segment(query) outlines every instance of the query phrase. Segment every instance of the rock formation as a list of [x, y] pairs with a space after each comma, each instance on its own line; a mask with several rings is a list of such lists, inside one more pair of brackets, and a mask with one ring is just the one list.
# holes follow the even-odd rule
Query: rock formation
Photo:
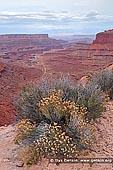
[[96, 38], [93, 42], [93, 44], [112, 44], [113, 42], [113, 30], [109, 30], [107, 31], [101, 32], [96, 35]]
[[[93, 42], [90, 48], [91, 49], [97, 49], [95, 50], [100, 49], [102, 50], [105, 51], [107, 50], [110, 51], [112, 50], [113, 52], [113, 30], [109, 30], [107, 31], [101, 32], [96, 35], [96, 38]], [[112, 54], [113, 56], [113, 53]]]
[[39, 39], [48, 39], [49, 38], [48, 34], [7, 34], [5, 35], [0, 35], [0, 38], [5, 39], [27, 39], [25, 38], [30, 39], [34, 39], [32, 38], [36, 39], [38, 38]]

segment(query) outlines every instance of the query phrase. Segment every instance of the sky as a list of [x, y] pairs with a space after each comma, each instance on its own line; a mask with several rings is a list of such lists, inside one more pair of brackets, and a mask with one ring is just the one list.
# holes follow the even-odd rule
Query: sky
[[59, 35], [82, 34], [95, 34], [98, 32], [106, 30], [113, 29], [113, 0], [0, 0], [0, 34], [13, 34], [29, 33], [34, 34], [43, 33], [47, 33], [50, 35], [58, 34]]

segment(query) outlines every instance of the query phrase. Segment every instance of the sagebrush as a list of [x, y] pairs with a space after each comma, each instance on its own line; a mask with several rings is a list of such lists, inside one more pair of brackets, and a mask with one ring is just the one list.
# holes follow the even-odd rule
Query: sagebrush
[[17, 128], [17, 133], [16, 142], [23, 145], [23, 149], [20, 153], [20, 158], [27, 164], [32, 164], [37, 162], [44, 157], [48, 158], [49, 157], [53, 156], [57, 158], [60, 157], [77, 157], [80, 152], [85, 149], [91, 149], [95, 141], [95, 131], [92, 125], [93, 121], [100, 117], [102, 112], [104, 109], [103, 100], [104, 102], [104, 97], [101, 89], [99, 85], [94, 83], [93, 81], [89, 80], [85, 87], [81, 85], [74, 86], [73, 82], [67, 77], [62, 76], [59, 80], [47, 79], [43, 82], [38, 84], [36, 83], [29, 86], [23, 89], [18, 100], [16, 105], [17, 111], [17, 121], [18, 119]]

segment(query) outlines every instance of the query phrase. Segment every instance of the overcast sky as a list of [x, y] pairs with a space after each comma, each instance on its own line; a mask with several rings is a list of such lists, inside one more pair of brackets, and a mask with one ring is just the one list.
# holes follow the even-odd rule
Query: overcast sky
[[59, 34], [94, 34], [98, 32], [110, 29], [113, 29], [113, 0], [0, 0], [0, 34], [15, 33], [38, 33]]

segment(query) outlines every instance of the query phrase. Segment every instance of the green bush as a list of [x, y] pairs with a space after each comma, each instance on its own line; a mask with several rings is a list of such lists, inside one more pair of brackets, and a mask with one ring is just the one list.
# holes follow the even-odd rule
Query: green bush
[[92, 125], [94, 120], [100, 117], [101, 113], [104, 109], [103, 103], [104, 97], [102, 94], [101, 88], [97, 85], [92, 80], [88, 81], [87, 85], [84, 87], [81, 85], [74, 87], [73, 83], [70, 81], [69, 77], [62, 76], [59, 80], [57, 79], [53, 80], [53, 78], [43, 80], [44, 82], [35, 83], [23, 89], [18, 100], [16, 105], [17, 109], [17, 117], [19, 121], [17, 125], [17, 134], [16, 141], [22, 144], [23, 148], [20, 154], [20, 158], [27, 164], [31, 164], [36, 163], [44, 157], [48, 158], [52, 156], [57, 157], [76, 157], [78, 154], [78, 152], [82, 152], [83, 149], [91, 149], [95, 140], [94, 130]]
[[47, 93], [52, 90], [62, 90], [63, 94], [63, 100], [69, 100], [72, 96], [73, 89], [75, 85], [73, 81], [72, 80], [69, 75], [66, 76], [62, 75], [58, 78], [52, 77], [53, 76], [49, 77], [45, 77], [45, 79], [43, 79], [43, 80], [40, 84], [39, 89], [44, 92], [45, 92], [45, 96], [47, 96]]
[[[87, 126], [87, 122], [85, 119], [86, 109], [75, 104], [74, 102], [70, 101], [63, 101], [62, 96], [62, 92], [63, 91], [59, 90], [58, 91], [54, 90], [49, 97], [43, 98], [38, 104], [39, 110], [41, 110], [41, 114], [45, 116], [45, 117], [44, 121], [48, 119], [50, 120], [48, 125], [46, 122], [42, 122], [35, 124], [29, 120], [27, 119], [23, 119], [17, 123], [17, 134], [16, 141], [17, 141], [25, 146], [19, 154], [25, 157], [21, 159], [26, 163], [29, 164], [35, 163], [36, 160], [40, 160], [44, 157], [48, 157], [52, 156], [57, 157], [72, 157], [72, 156], [76, 157], [80, 149], [88, 149], [90, 148], [93, 141], [93, 135], [89, 132], [91, 132], [91, 127]], [[60, 118], [62, 117], [63, 114], [64, 120], [62, 123]], [[33, 148], [32, 152], [30, 152], [32, 146]], [[27, 152], [28, 156], [25, 156]]]
[[33, 122], [40, 123], [43, 119], [43, 118], [37, 106], [37, 104], [42, 98], [42, 91], [39, 90], [38, 86], [35, 86], [30, 84], [29, 86], [23, 88], [21, 94], [20, 92], [20, 96], [19, 96], [17, 101], [16, 102], [16, 112], [17, 120], [22, 119], [29, 119]]
[[73, 82], [70, 80], [69, 76], [62, 76], [58, 79], [54, 79], [53, 77], [47, 77], [41, 82], [37, 81], [39, 82], [32, 83], [29, 85], [23, 88], [18, 98], [15, 103], [16, 107], [16, 112], [17, 120], [22, 119], [29, 119], [33, 122], [40, 123], [44, 118], [41, 113], [37, 104], [43, 97], [49, 97], [50, 95], [51, 90], [56, 90], [61, 89], [63, 92], [63, 97], [62, 95], [63, 100], [67, 100], [71, 98], [72, 90], [73, 86]]
[[83, 116], [81, 117], [82, 116], [73, 115], [75, 114], [71, 115], [69, 123], [66, 129], [66, 134], [73, 139], [73, 143], [76, 144], [77, 149], [79, 150], [86, 149], [91, 149], [93, 144], [95, 143], [96, 139], [95, 140], [94, 130], [91, 125], [90, 123], [86, 122]]
[[109, 96], [112, 100], [113, 94], [113, 70], [107, 69], [106, 70], [98, 72], [97, 73], [92, 80], [95, 84], [99, 85], [102, 91], [109, 95]]
[[73, 99], [77, 104], [86, 108], [87, 108], [86, 116], [86, 120], [90, 121], [100, 117], [102, 112], [105, 108], [103, 104], [104, 98], [104, 97], [100, 88], [100, 87], [91, 81], [90, 80], [84, 88], [82, 85], [80, 85], [76, 88], [75, 89], [73, 93]]

